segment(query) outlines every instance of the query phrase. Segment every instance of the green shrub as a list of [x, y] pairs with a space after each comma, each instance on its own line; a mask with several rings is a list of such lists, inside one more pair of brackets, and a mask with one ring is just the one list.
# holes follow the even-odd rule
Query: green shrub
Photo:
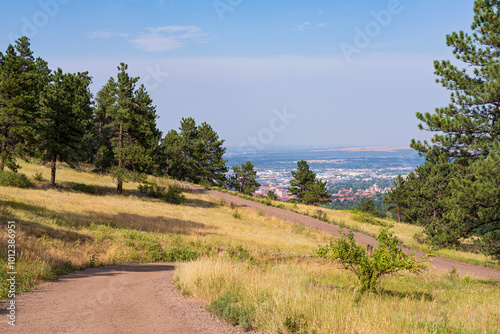
[[398, 248], [399, 241], [388, 228], [381, 228], [380, 232], [377, 238], [379, 244], [378, 248], [368, 251], [363, 247], [356, 244], [353, 233], [349, 232], [347, 235], [341, 232], [342, 237], [337, 240], [332, 240], [329, 245], [319, 247], [316, 251], [318, 256], [326, 259], [337, 260], [344, 266], [344, 269], [349, 269], [353, 271], [361, 282], [362, 287], [362, 291], [374, 291], [380, 279], [385, 275], [389, 275], [403, 270], [418, 273], [426, 269], [426, 266], [415, 259], [414, 254], [406, 255], [402, 249]]
[[242, 216], [237, 210], [233, 212], [232, 215], [235, 219], [241, 219], [242, 217]]
[[226, 256], [232, 260], [243, 261], [250, 259], [249, 251], [241, 246], [240, 244], [239, 246], [235, 247], [228, 247], [227, 251], [226, 252]]
[[356, 215], [352, 218], [355, 220], [364, 223], [368, 223], [376, 226], [387, 227], [388, 227], [388, 224], [382, 221], [377, 219], [371, 214], [367, 212], [363, 212], [356, 209], [352, 212]]
[[207, 306], [207, 310], [220, 318], [221, 318], [235, 326], [240, 325], [244, 331], [249, 331], [252, 327], [252, 310], [244, 305], [240, 300], [239, 294], [231, 290], [230, 292], [226, 292], [216, 299], [211, 301], [210, 305]]
[[169, 203], [174, 204], [181, 204], [185, 202], [185, 198], [182, 193], [183, 193], [184, 189], [176, 184], [170, 184], [167, 190], [165, 187], [158, 186], [154, 184], [150, 185], [146, 184], [140, 184], [138, 187], [139, 192], [147, 194], [152, 197], [161, 199]]
[[34, 187], [34, 184], [29, 180], [25, 174], [15, 172], [5, 171], [0, 171], [0, 186], [5, 186], [23, 188], [30, 188]]
[[40, 171], [39, 173], [35, 173], [33, 176], [33, 179], [36, 181], [42, 182], [46, 179], [44, 179], [42, 174]]

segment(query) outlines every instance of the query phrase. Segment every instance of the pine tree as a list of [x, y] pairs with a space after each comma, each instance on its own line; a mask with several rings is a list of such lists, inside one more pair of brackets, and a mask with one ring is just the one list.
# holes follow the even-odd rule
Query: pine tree
[[440, 155], [454, 159], [465, 160], [485, 157], [493, 150], [493, 143], [498, 141], [500, 134], [500, 69], [499, 61], [500, 51], [500, 0], [476, 0], [474, 7], [474, 20], [471, 27], [473, 31], [472, 35], [460, 31], [447, 36], [447, 45], [453, 48], [454, 57], [464, 64], [465, 68], [461, 69], [453, 64], [448, 60], [434, 62], [435, 74], [441, 78], [436, 80], [452, 92], [450, 105], [443, 108], [437, 108], [434, 114], [428, 113], [417, 113], [417, 118], [426, 124], [425, 128], [421, 123], [420, 129], [439, 133], [433, 136], [431, 143], [412, 140], [412, 147], [430, 159]]
[[89, 90], [91, 80], [87, 72], [75, 74], [64, 74], [60, 68], [52, 74], [50, 84], [46, 86], [41, 95], [40, 111], [37, 126], [37, 147], [44, 159], [51, 161], [51, 176], [50, 185], [55, 186], [56, 168], [57, 160], [66, 162], [71, 166], [82, 159], [82, 146], [85, 135], [92, 125], [92, 111], [91, 100], [92, 96]]
[[324, 201], [330, 198], [332, 196], [327, 192], [326, 183], [316, 178], [316, 174], [312, 171], [311, 171], [307, 162], [303, 160], [297, 162], [297, 171], [291, 171], [293, 178], [290, 182], [291, 187], [287, 188], [296, 198], [298, 200], [307, 204], [313, 204]]
[[293, 178], [290, 182], [291, 187], [288, 188], [292, 195], [294, 195], [298, 200], [302, 201], [307, 191], [308, 184], [314, 182], [316, 178], [316, 174], [312, 171], [310, 169], [308, 164], [305, 160], [297, 161], [297, 171], [291, 171]]
[[500, 201], [500, 191], [496, 177], [498, 166], [494, 162], [500, 161], [500, 64], [500, 0], [476, 0], [474, 6], [474, 17], [471, 35], [462, 31], [447, 36], [447, 45], [452, 47], [456, 59], [464, 64], [464, 68], [460, 68], [449, 61], [435, 61], [435, 74], [440, 77], [437, 81], [451, 91], [451, 103], [446, 107], [436, 109], [435, 113], [417, 113], [417, 118], [426, 125], [420, 124], [420, 129], [437, 132], [429, 142], [412, 140], [412, 147], [426, 158], [426, 163], [409, 176], [404, 189], [409, 199], [408, 217], [411, 222], [423, 225], [430, 241], [436, 244], [445, 246], [458, 243], [460, 239], [475, 236], [479, 237], [482, 249], [489, 254], [500, 254], [500, 246], [496, 238], [500, 235]]
[[260, 185], [256, 179], [257, 173], [254, 169], [253, 164], [249, 161], [248, 161], [240, 166], [237, 165], [233, 166], [233, 176], [231, 176], [228, 182], [228, 187], [244, 194], [248, 195], [252, 195]]
[[15, 46], [9, 45], [5, 53], [0, 53], [0, 171], [7, 167], [12, 170], [16, 170], [20, 167], [16, 163], [16, 157], [26, 158], [34, 152], [30, 149], [33, 147], [35, 130], [40, 92], [48, 82], [49, 71], [46, 62], [39, 58], [35, 60], [27, 37], [20, 37]]
[[110, 78], [107, 83], [99, 92], [97, 96], [97, 106], [95, 118], [100, 139], [97, 160], [98, 169], [110, 171], [117, 179], [117, 193], [122, 195], [123, 181], [137, 177], [138, 173], [151, 172], [155, 167], [155, 162], [159, 160], [155, 156], [159, 151], [158, 145], [162, 133], [156, 128], [156, 108], [152, 105], [152, 101], [143, 86], [136, 88], [138, 77], [130, 77], [127, 72], [128, 68], [127, 64], [121, 63], [118, 70], [117, 80]]
[[171, 130], [162, 141], [162, 145], [165, 156], [167, 174], [179, 180], [188, 180], [197, 183], [203, 182], [209, 185], [223, 185], [225, 181], [225, 174], [228, 170], [225, 164], [228, 160], [222, 159], [226, 149], [223, 146], [224, 140], [219, 139], [218, 135], [209, 124], [205, 122], [198, 126], [193, 118], [182, 118], [179, 131]]

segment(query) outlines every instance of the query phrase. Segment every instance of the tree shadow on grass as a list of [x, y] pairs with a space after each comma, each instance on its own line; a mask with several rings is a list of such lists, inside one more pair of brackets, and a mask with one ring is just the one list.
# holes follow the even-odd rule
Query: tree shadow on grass
[[423, 291], [409, 292], [403, 292], [397, 291], [381, 288], [379, 291], [380, 295], [385, 296], [391, 297], [395, 297], [403, 299], [409, 298], [417, 300], [423, 300], [431, 302], [435, 300], [435, 297], [430, 293], [426, 291], [422, 292]]

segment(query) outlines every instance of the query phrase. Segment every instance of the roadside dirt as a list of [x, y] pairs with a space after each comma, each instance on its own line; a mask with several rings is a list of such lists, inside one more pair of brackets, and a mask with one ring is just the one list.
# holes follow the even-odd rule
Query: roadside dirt
[[[340, 227], [336, 225], [323, 222], [314, 218], [283, 209], [273, 207], [257, 202], [244, 199], [234, 195], [187, 184], [182, 184], [182, 186], [192, 189], [195, 193], [206, 195], [216, 200], [223, 199], [236, 205], [250, 209], [261, 210], [267, 215], [276, 217], [293, 223], [302, 225], [325, 232], [337, 237], [340, 236]], [[500, 271], [490, 268], [472, 265], [439, 257], [434, 257], [430, 266], [436, 271], [440, 273], [449, 273], [454, 267], [460, 276], [469, 276], [473, 278], [490, 279], [500, 280]], [[364, 246], [370, 245], [375, 247], [378, 243], [374, 237], [358, 232], [354, 232], [354, 236], [357, 243]], [[418, 258], [427, 254], [417, 250], [414, 250], [403, 247], [406, 253], [415, 253]]]
[[41, 284], [35, 292], [22, 294], [16, 297], [16, 327], [7, 324], [6, 303], [0, 303], [0, 333], [42, 334], [47, 333], [111, 333], [131, 333], [211, 334], [215, 333], [228, 334], [244, 333], [240, 330], [213, 317], [205, 308], [205, 304], [197, 299], [183, 296], [179, 290], [171, 283], [174, 271], [174, 264], [167, 263], [157, 264], [132, 264], [102, 267], [83, 270], [61, 277], [56, 281]]

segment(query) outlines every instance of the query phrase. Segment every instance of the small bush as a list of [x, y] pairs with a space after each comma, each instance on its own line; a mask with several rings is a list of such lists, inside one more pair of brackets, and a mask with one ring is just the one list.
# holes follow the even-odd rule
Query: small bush
[[5, 186], [23, 188], [30, 188], [34, 187], [34, 184], [29, 180], [25, 174], [15, 172], [5, 171], [0, 171], [0, 186]]
[[233, 247], [228, 247], [227, 252], [226, 250], [226, 255], [229, 259], [234, 260], [241, 261], [245, 261], [250, 259], [249, 251], [241, 246]]
[[33, 176], [33, 179], [36, 181], [41, 182], [45, 181], [41, 172], [37, 173], [36, 172]]
[[241, 219], [242, 217], [242, 216], [238, 211], [234, 211], [232, 214], [232, 216], [236, 219]]
[[245, 306], [239, 299], [240, 299], [239, 295], [233, 291], [223, 293], [219, 298], [218, 298], [211, 301], [210, 305], [207, 306], [207, 310], [220, 318], [221, 318], [235, 326], [240, 325], [244, 331], [249, 331], [252, 327], [252, 312], [250, 308]]
[[167, 191], [165, 187], [161, 187], [156, 185], [140, 184], [138, 187], [139, 192], [147, 194], [154, 198], [158, 198], [164, 200], [169, 203], [174, 204], [180, 204], [184, 203], [185, 199], [182, 193], [183, 193], [184, 189], [176, 184], [170, 184]]
[[355, 216], [352, 218], [355, 220], [364, 223], [368, 223], [376, 226], [387, 227], [388, 227], [388, 224], [384, 222], [373, 217], [373, 215], [369, 213], [360, 211], [358, 210], [354, 210]]

